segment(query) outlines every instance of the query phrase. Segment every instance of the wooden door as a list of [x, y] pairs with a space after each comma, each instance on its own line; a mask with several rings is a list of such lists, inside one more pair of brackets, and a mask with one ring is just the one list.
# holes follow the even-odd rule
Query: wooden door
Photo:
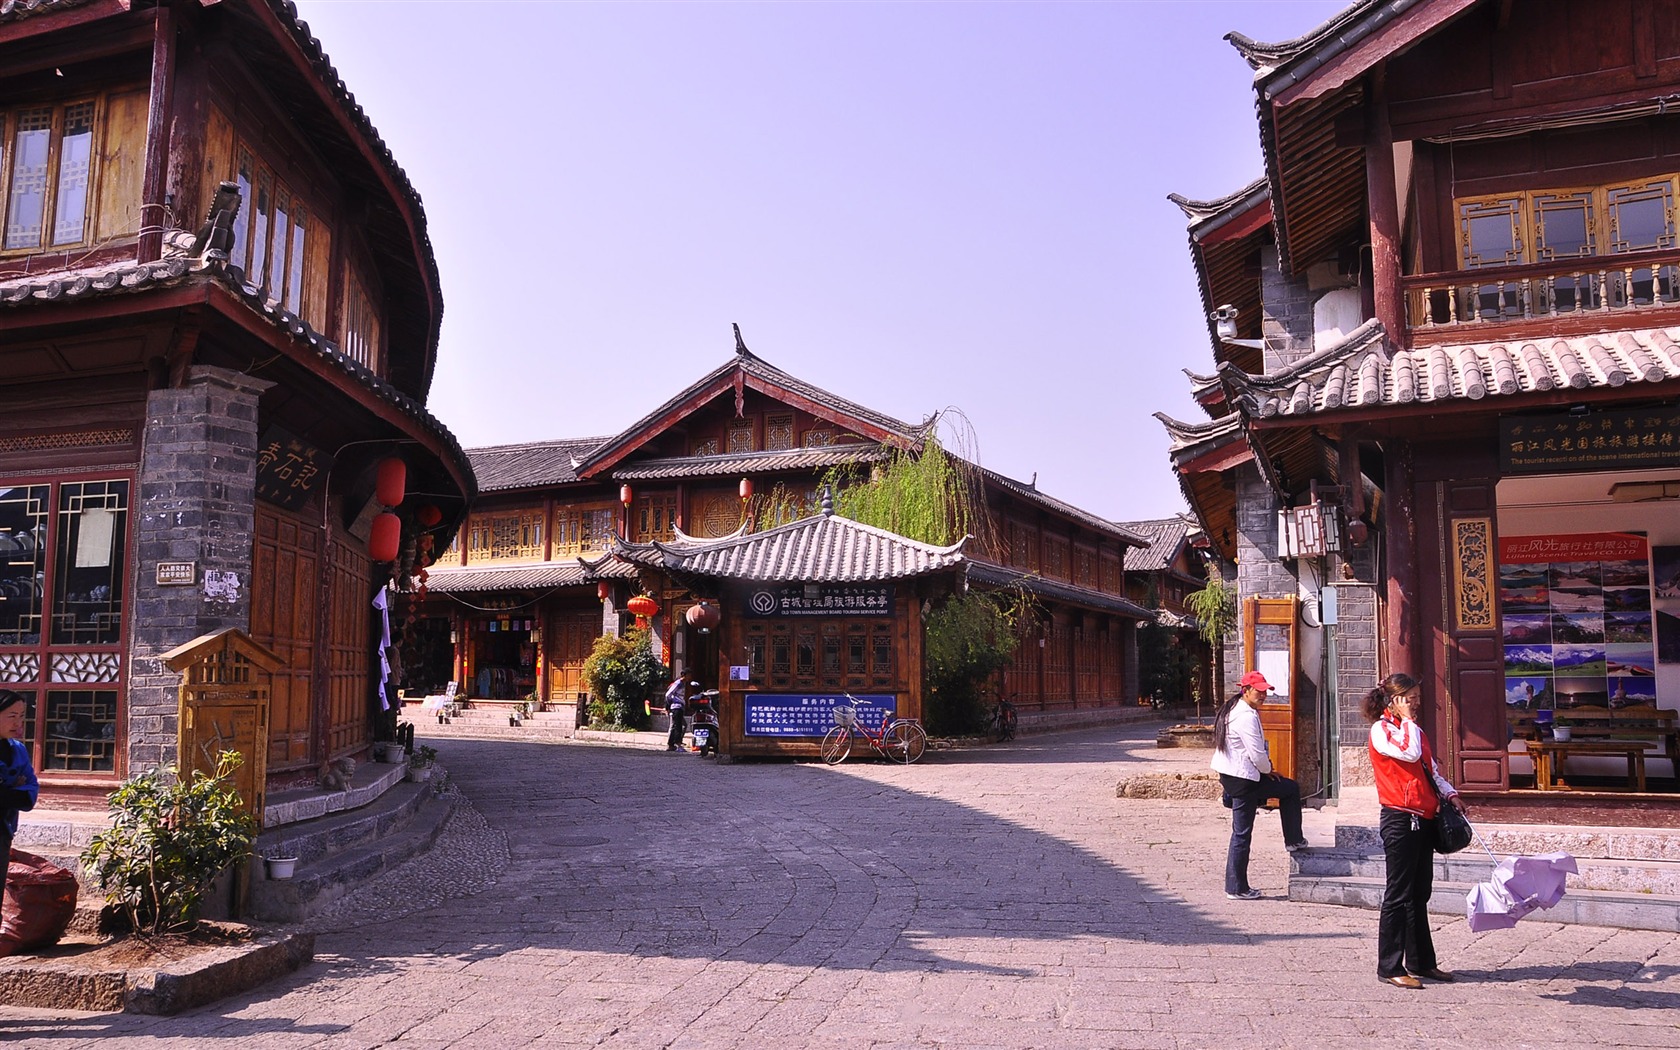
[[582, 668], [601, 632], [602, 618], [599, 610], [564, 610], [550, 613], [547, 622], [547, 639], [545, 643], [545, 659], [548, 675], [548, 697], [551, 702], [574, 702], [578, 694], [588, 692], [582, 677]]
[[272, 771], [300, 768], [313, 762], [310, 743], [313, 702], [314, 662], [320, 582], [320, 526], [291, 513], [261, 502], [255, 508], [251, 597], [251, 637], [285, 661], [270, 677], [270, 733], [267, 766]]
[[1276, 691], [1267, 696], [1260, 709], [1260, 720], [1275, 770], [1285, 777], [1296, 778], [1298, 766], [1295, 750], [1297, 745], [1296, 702], [1298, 681], [1296, 624], [1297, 598], [1290, 596], [1283, 598], [1249, 598], [1244, 602], [1245, 671], [1260, 670]]
[[377, 664], [372, 627], [375, 611], [370, 604], [373, 596], [372, 563], [363, 544], [342, 532], [331, 546], [328, 635], [325, 644], [328, 656], [328, 674], [325, 717], [327, 759], [359, 750], [368, 741], [370, 720], [369, 707]]

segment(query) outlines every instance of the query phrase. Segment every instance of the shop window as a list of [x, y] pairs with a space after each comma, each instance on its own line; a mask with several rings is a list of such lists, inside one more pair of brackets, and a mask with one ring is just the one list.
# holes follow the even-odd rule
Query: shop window
[[0, 110], [0, 162], [0, 187], [5, 204], [4, 249], [34, 249], [80, 244], [86, 239], [95, 109], [93, 101], [81, 101], [65, 105], [23, 108], [9, 113]]
[[111, 772], [115, 770], [117, 694], [115, 690], [52, 690], [46, 693], [46, 710], [42, 718], [45, 730], [42, 769], [46, 771], [91, 772]]
[[607, 549], [615, 531], [617, 511], [611, 503], [600, 503], [587, 505], [558, 507], [556, 513], [553, 554], [557, 556], [570, 556]]
[[767, 451], [789, 451], [795, 447], [794, 415], [790, 414], [775, 414], [766, 417], [766, 437], [765, 446]]
[[93, 645], [115, 644], [120, 639], [126, 562], [127, 506], [129, 485], [127, 481], [100, 481], [61, 484], [58, 511], [58, 539], [51, 639], [54, 644]]
[[755, 429], [752, 420], [737, 420], [730, 424], [727, 433], [727, 450], [729, 454], [750, 453], [756, 451]]
[[[40, 640], [43, 610], [49, 487], [40, 485], [5, 489], [0, 496], [0, 646], [37, 644]], [[34, 674], [23, 675], [0, 672], [0, 676], [10, 680], [34, 678]]]

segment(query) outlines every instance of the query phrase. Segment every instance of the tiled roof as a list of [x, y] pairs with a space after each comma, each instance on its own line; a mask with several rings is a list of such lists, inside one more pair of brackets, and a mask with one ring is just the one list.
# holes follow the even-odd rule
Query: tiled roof
[[0, 0], [0, 23], [19, 20], [33, 15], [51, 13], [87, 4], [92, 0]]
[[442, 568], [435, 566], [429, 570], [427, 585], [429, 591], [448, 594], [518, 590], [533, 590], [592, 584], [603, 579], [627, 579], [636, 577], [636, 567], [610, 558], [602, 558], [594, 562], [582, 561], [551, 562], [490, 568]]
[[1228, 367], [1222, 372], [1248, 416], [1259, 419], [1313, 415], [1347, 409], [1399, 408], [1574, 390], [1581, 391], [1680, 379], [1680, 344], [1669, 329], [1651, 329], [1566, 337], [1547, 337], [1420, 347], [1390, 352], [1381, 326], [1372, 320], [1354, 331], [1342, 344], [1307, 358], [1288, 370], [1269, 376], [1250, 376]]
[[1147, 547], [1126, 553], [1125, 568], [1129, 571], [1158, 571], [1170, 569], [1194, 522], [1182, 514], [1167, 518], [1119, 523], [1129, 530], [1150, 540]]
[[1172, 453], [1176, 456], [1182, 452], [1199, 452], [1217, 447], [1234, 439], [1240, 439], [1243, 432], [1241, 415], [1233, 413], [1206, 422], [1184, 423], [1159, 412], [1153, 414], [1168, 432]]
[[835, 583], [871, 582], [915, 577], [957, 568], [966, 560], [961, 551], [965, 541], [946, 547], [931, 546], [830, 513], [823, 513], [758, 533], [707, 540], [688, 539], [670, 543], [616, 544], [615, 553], [629, 561], [707, 577], [764, 581]]
[[743, 474], [824, 468], [855, 463], [872, 463], [887, 459], [892, 454], [890, 450], [875, 444], [852, 443], [840, 445], [783, 451], [730, 455], [677, 457], [641, 460], [627, 460], [611, 473], [612, 479], [625, 481], [653, 479]]
[[590, 451], [608, 439], [602, 436], [482, 447], [467, 450], [467, 454], [477, 475], [481, 493], [578, 481], [575, 467]]
[[1093, 529], [1115, 537], [1134, 546], [1144, 546], [1147, 541], [1116, 522], [1101, 518], [1082, 509], [1040, 492], [1035, 486], [1015, 480], [983, 467], [976, 467], [985, 477], [1011, 493], [1045, 508], [1053, 510]]
[[995, 586], [1021, 587], [1031, 593], [1075, 605], [1100, 611], [1115, 613], [1142, 620], [1152, 619], [1154, 613], [1122, 597], [1068, 583], [1048, 579], [1035, 573], [1030, 573], [988, 561], [968, 559], [967, 573], [970, 579]]
[[774, 387], [785, 390], [833, 412], [871, 425], [897, 438], [908, 446], [920, 445], [932, 421], [914, 426], [840, 397], [780, 370], [740, 346], [732, 358], [685, 388], [624, 431], [602, 444], [582, 466], [587, 471], [595, 460], [605, 458], [645, 434], [657, 422], [679, 409], [701, 392], [717, 385], [719, 381], [738, 371]]
[[175, 229], [165, 234], [162, 259], [147, 263], [119, 262], [22, 276], [0, 281], [0, 309], [23, 309], [44, 303], [92, 300], [210, 281], [230, 291], [277, 330], [290, 337], [294, 343], [312, 352], [318, 362], [351, 378], [380, 399], [390, 403], [444, 443], [467, 480], [467, 500], [476, 493], [469, 459], [453, 434], [420, 403], [340, 351], [337, 344], [318, 333], [302, 319], [266, 297], [263, 291], [245, 282], [245, 273], [212, 253], [190, 255], [194, 235]]
[[[1273, 43], [1259, 42], [1237, 32], [1227, 33], [1225, 37], [1257, 73], [1257, 79], [1266, 77], [1279, 68], [1312, 51], [1317, 50], [1315, 68], [1414, 5], [1420, 0], [1362, 0], [1296, 39]], [[1374, 12], [1379, 16], [1369, 21], [1363, 21]]]

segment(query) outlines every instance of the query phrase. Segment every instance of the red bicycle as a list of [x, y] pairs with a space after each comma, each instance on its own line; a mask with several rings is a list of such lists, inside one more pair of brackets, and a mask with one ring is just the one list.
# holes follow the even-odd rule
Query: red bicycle
[[[873, 732], [857, 721], [856, 706], [842, 705], [832, 709], [836, 724], [823, 738], [820, 751], [823, 761], [831, 765], [840, 763], [850, 754], [855, 736], [861, 736], [873, 750], [888, 760], [908, 764], [916, 762], [925, 751], [928, 737], [926, 732], [917, 719], [884, 719], [877, 731]], [[844, 694], [855, 704], [857, 698]]]

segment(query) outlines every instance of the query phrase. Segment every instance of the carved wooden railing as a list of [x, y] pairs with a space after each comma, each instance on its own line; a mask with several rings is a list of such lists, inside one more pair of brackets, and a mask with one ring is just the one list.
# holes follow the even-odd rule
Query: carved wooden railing
[[1409, 328], [1414, 332], [1520, 323], [1537, 319], [1602, 316], [1655, 308], [1680, 307], [1680, 251], [1664, 250], [1609, 256], [1582, 257], [1539, 264], [1481, 268], [1476, 270], [1408, 276], [1402, 279]]

